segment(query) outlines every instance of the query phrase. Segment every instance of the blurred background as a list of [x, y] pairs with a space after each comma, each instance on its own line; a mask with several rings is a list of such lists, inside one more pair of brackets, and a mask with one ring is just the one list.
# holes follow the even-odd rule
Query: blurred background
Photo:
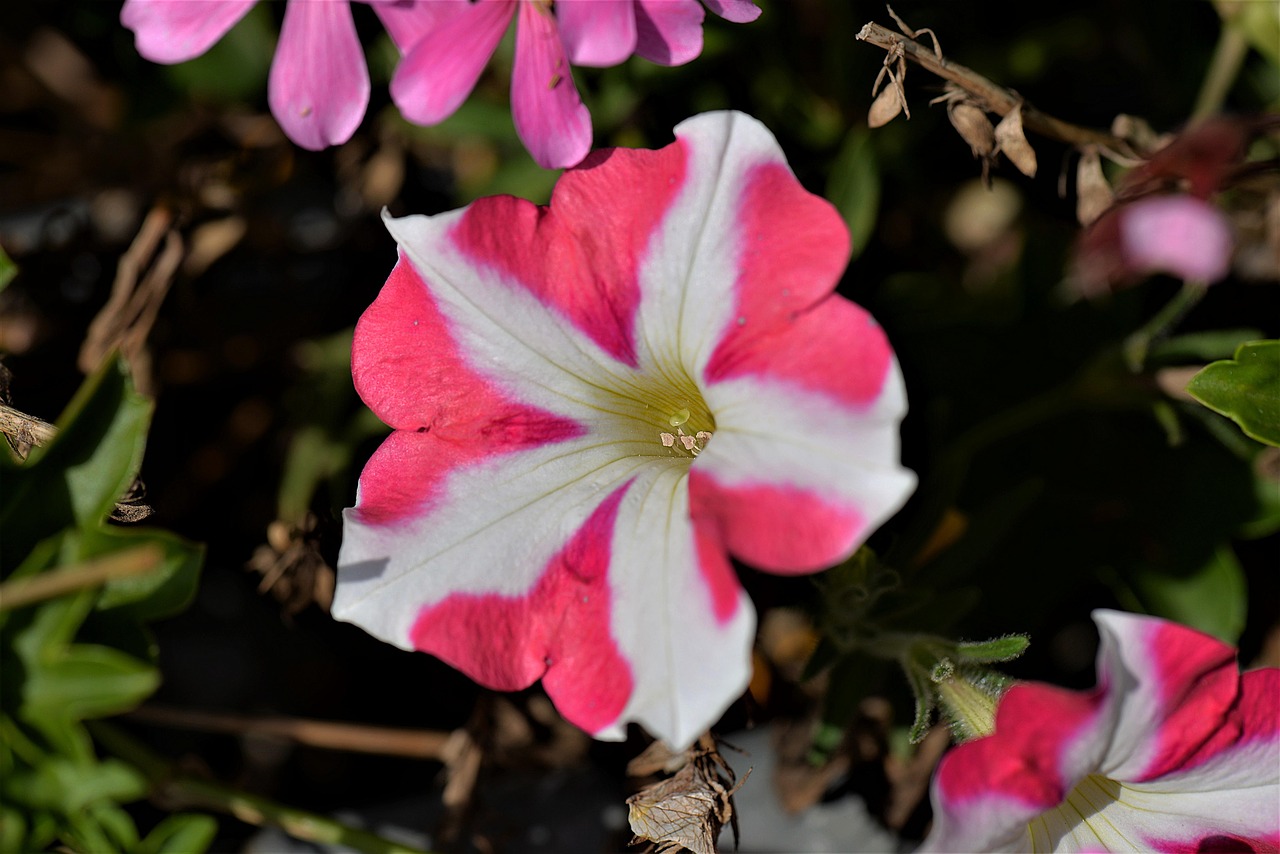
[[[105, 352], [100, 316], [120, 273], [138, 292], [135, 314], [115, 317], [137, 387], [156, 401], [140, 474], [153, 515], [144, 522], [206, 546], [204, 566], [190, 606], [152, 626], [161, 681], [147, 718], [120, 718], [121, 729], [184, 771], [312, 812], [374, 815], [394, 804], [409, 840], [462, 851], [615, 850], [626, 845], [627, 764], [647, 742], [591, 743], [558, 720], [538, 688], [496, 696], [429, 656], [401, 652], [327, 616], [342, 508], [353, 504], [357, 473], [386, 431], [359, 403], [348, 376], [351, 330], [396, 261], [379, 214], [438, 213], [499, 192], [546, 202], [557, 174], [536, 167], [515, 136], [508, 103], [511, 33], [465, 105], [441, 126], [418, 128], [400, 118], [385, 88], [398, 56], [369, 7], [353, 4], [374, 80], [370, 110], [350, 143], [315, 153], [286, 140], [266, 108], [266, 79], [284, 4], [263, 2], [203, 57], [171, 68], [141, 59], [110, 0], [41, 0], [0, 10], [0, 244], [17, 272], [0, 294], [0, 345], [11, 407], [52, 423]], [[855, 253], [839, 291], [868, 308], [887, 330], [904, 370], [912, 409], [904, 427], [904, 461], [921, 475], [918, 496], [870, 542], [878, 563], [817, 580], [740, 572], [763, 617], [754, 691], [727, 714], [722, 732], [785, 723], [799, 781], [788, 784], [795, 806], [863, 797], [880, 827], [918, 839], [929, 816], [922, 783], [903, 784], [913, 701], [895, 668], [851, 652], [840, 640], [853, 620], [974, 640], [1021, 631], [1033, 644], [1006, 672], [1078, 688], [1093, 684], [1092, 607], [1137, 609], [1189, 622], [1240, 645], [1242, 663], [1277, 661], [1278, 460], [1217, 415], [1161, 390], [1157, 370], [1208, 361], [1193, 345], [1157, 350], [1140, 373], [1124, 371], [1122, 343], [1176, 295], [1180, 283], [1160, 276], [1094, 300], [1074, 294], [1064, 272], [1078, 232], [1072, 146], [1029, 134], [1041, 168], [1031, 179], [1001, 160], [984, 188], [981, 166], [947, 120], [940, 80], [912, 65], [904, 83], [912, 115], [871, 131], [866, 116], [885, 51], [854, 38], [868, 20], [894, 27], [882, 5], [844, 0], [761, 0], [762, 17], [742, 26], [707, 15], [703, 55], [685, 67], [663, 68], [636, 58], [616, 68], [573, 70], [601, 146], [664, 146], [681, 119], [725, 107], [753, 114], [773, 130], [802, 184], [839, 206], [855, 235]], [[1019, 93], [1045, 113], [1106, 131], [1119, 113], [1143, 118], [1160, 134], [1187, 122], [1224, 29], [1221, 8], [1207, 2], [1086, 1], [1058, 4], [908, 3], [894, 9], [914, 27], [932, 27], [946, 56]], [[1264, 263], [1217, 283], [1175, 331], [1276, 338], [1280, 303]], [[412, 728], [441, 735], [425, 758], [322, 749], [254, 727], [264, 718]], [[1275, 58], [1249, 50], [1225, 98], [1226, 111], [1253, 117], [1280, 104]], [[215, 851], [293, 845], [233, 816], [219, 816]], [[156, 824], [168, 805], [154, 798], [128, 807], [140, 829]], [[1277, 210], [1275, 175], [1255, 192]], [[1274, 135], [1249, 156], [1276, 158]], [[843, 756], [838, 774], [816, 771]]]

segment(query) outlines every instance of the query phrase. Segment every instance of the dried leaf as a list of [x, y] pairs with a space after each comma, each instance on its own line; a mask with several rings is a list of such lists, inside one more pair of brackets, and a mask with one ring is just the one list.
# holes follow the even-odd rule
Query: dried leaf
[[630, 826], [636, 838], [634, 842], [647, 841], [654, 843], [659, 854], [685, 849], [697, 854], [717, 854], [716, 842], [724, 825], [733, 821], [732, 797], [749, 775], [750, 771], [735, 785], [733, 772], [719, 754], [710, 738], [705, 735], [701, 743], [709, 746], [694, 748], [687, 752], [688, 761], [674, 776], [646, 787], [627, 799]]
[[873, 102], [868, 112], [868, 127], [877, 128], [886, 124], [898, 115], [902, 110], [905, 99], [901, 92], [901, 84], [894, 80], [880, 92]]
[[1083, 151], [1077, 170], [1077, 219], [1083, 227], [1093, 222], [1113, 204], [1114, 196], [1102, 170], [1100, 155], [1096, 147], [1088, 146]]
[[1037, 170], [1037, 162], [1035, 152], [1027, 140], [1023, 130], [1021, 105], [1016, 105], [994, 128], [994, 138], [999, 149], [1019, 171], [1028, 177], [1034, 177]]

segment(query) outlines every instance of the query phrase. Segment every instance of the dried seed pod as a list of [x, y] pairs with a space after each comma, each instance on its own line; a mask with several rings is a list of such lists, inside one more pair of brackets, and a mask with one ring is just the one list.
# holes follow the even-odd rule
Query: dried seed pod
[[1077, 218], [1081, 225], [1086, 226], [1093, 222], [1112, 205], [1114, 198], [1112, 191], [1103, 173], [1098, 149], [1094, 146], [1087, 146], [1082, 151], [1082, 155], [1077, 168], [1076, 184], [1077, 192]]
[[895, 81], [891, 81], [877, 96], [869, 109], [867, 122], [870, 128], [877, 128], [886, 124], [894, 118], [902, 111], [904, 100], [901, 90], [901, 86]]
[[999, 149], [1019, 171], [1028, 177], [1034, 177], [1037, 170], [1036, 154], [1024, 135], [1022, 120], [1022, 109], [1019, 103], [995, 126], [994, 137]]
[[995, 150], [995, 139], [994, 128], [982, 110], [970, 104], [948, 102], [948, 116], [955, 129], [970, 146], [974, 156], [978, 158], [989, 158]]

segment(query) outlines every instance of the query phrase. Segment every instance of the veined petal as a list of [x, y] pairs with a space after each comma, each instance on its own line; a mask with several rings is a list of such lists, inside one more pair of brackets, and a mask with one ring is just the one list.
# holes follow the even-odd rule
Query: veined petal
[[545, 168], [564, 168], [579, 163], [590, 150], [592, 138], [591, 116], [578, 95], [554, 19], [549, 9], [538, 3], [521, 3], [519, 13], [511, 90], [513, 118], [517, 133], [536, 162]]
[[369, 100], [370, 84], [363, 52], [347, 0], [294, 0], [287, 5], [269, 80], [269, 102], [274, 116], [291, 139], [304, 148], [315, 150], [347, 142], [362, 120]]
[[609, 67], [623, 62], [634, 52], [636, 44], [636, 17], [633, 0], [556, 0], [554, 11], [564, 49], [570, 63], [579, 66]]
[[726, 20], [737, 23], [743, 23], [753, 21], [760, 15], [762, 10], [751, 0], [703, 0], [706, 6], [713, 12]]
[[442, 21], [420, 37], [398, 65], [390, 85], [392, 98], [404, 117], [414, 123], [428, 125], [439, 123], [456, 111], [472, 90], [509, 24], [515, 8], [515, 0], [481, 0], [472, 4], [466, 0], [447, 0], [448, 7], [457, 6], [461, 11], [441, 12]]
[[121, 12], [121, 23], [135, 33], [138, 54], [153, 62], [169, 64], [182, 62], [203, 54], [241, 19], [257, 0], [126, 0]]
[[703, 47], [702, 25], [705, 15], [702, 6], [695, 0], [635, 0], [637, 39], [635, 52], [644, 58], [661, 65], [674, 66], [685, 64], [698, 56]]

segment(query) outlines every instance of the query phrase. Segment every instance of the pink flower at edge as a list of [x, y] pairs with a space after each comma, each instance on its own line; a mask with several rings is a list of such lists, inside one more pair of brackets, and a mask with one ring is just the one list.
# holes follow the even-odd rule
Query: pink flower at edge
[[[518, 17], [511, 89], [513, 118], [518, 135], [537, 163], [545, 168], [562, 168], [578, 164], [592, 147], [591, 119], [574, 85], [570, 65], [610, 67], [624, 61], [634, 53], [659, 64], [676, 65], [690, 61], [702, 51], [703, 7], [695, 0], [559, 0], [553, 5], [545, 0], [455, 0], [439, 3], [459, 10], [416, 42], [400, 64], [391, 83], [391, 96], [406, 119], [421, 125], [437, 124], [452, 115], [469, 95], [514, 16]], [[706, 0], [708, 7], [730, 21], [752, 21], [761, 11], [750, 0]]]
[[1100, 610], [1093, 615], [1103, 638], [1098, 655], [1099, 688], [1088, 694], [1031, 683], [1014, 686], [999, 702], [995, 734], [959, 745], [943, 758], [933, 785], [934, 825], [920, 852], [986, 851], [1280, 851], [1280, 668], [1239, 673], [1234, 649], [1209, 636], [1160, 619]]
[[[360, 124], [370, 99], [370, 83], [363, 50], [358, 38], [348, 0], [291, 0], [286, 8], [279, 41], [269, 77], [269, 102], [273, 113], [288, 137], [301, 147], [316, 150], [346, 142]], [[157, 63], [179, 63], [203, 54], [247, 13], [257, 0], [125, 0], [120, 21], [135, 33], [137, 49], [142, 56]], [[435, 23], [441, 12], [434, 4], [374, 2], [373, 7], [402, 51]]]
[[743, 692], [749, 678], [756, 615], [730, 566], [729, 554], [776, 574], [812, 573], [844, 558], [907, 499], [915, 478], [899, 464], [897, 427], [906, 407], [902, 380], [884, 333], [862, 309], [832, 292], [849, 257], [849, 233], [831, 205], [800, 187], [769, 131], [742, 113], [712, 113], [686, 120], [663, 150], [602, 150], [560, 178], [548, 208], [510, 197], [486, 198], [451, 213], [386, 220], [400, 247], [400, 263], [356, 328], [352, 366], [356, 388], [373, 411], [394, 429], [362, 472], [356, 506], [346, 511], [333, 615], [400, 647], [431, 652], [491, 689], [520, 690], [539, 680], [564, 717], [599, 738], [618, 739], [633, 720], [678, 748], [690, 744]]

